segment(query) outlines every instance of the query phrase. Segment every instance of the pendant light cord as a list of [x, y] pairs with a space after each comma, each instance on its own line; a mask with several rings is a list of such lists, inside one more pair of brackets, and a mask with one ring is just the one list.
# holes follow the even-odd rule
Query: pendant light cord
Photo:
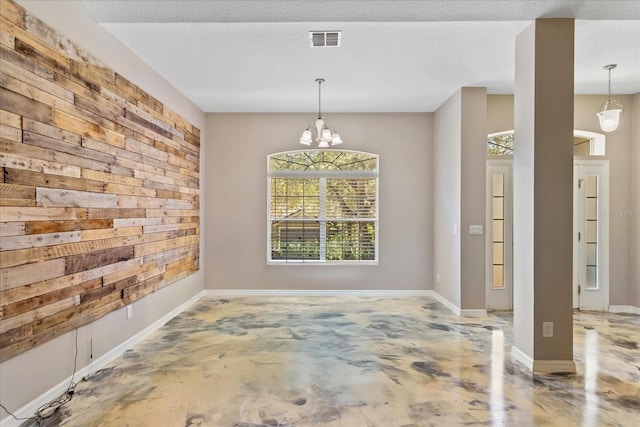
[[609, 68], [608, 71], [608, 94], [607, 109], [610, 105], [611, 101], [611, 69], [613, 68]]
[[318, 82], [319, 87], [318, 92], [318, 119], [321, 119], [321, 86], [322, 82], [320, 79]]

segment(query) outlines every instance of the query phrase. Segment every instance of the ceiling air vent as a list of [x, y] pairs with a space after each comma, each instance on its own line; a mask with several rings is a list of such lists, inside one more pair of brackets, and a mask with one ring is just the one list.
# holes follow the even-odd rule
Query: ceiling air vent
[[309, 34], [311, 47], [339, 47], [341, 43], [341, 31], [311, 31]]

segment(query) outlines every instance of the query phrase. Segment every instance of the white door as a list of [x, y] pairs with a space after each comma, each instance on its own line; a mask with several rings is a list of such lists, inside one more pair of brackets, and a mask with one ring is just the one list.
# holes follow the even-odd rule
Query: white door
[[486, 308], [496, 310], [509, 310], [513, 308], [513, 268], [512, 257], [513, 253], [512, 228], [513, 220], [512, 193], [512, 160], [488, 160], [487, 164], [486, 187], [487, 200], [486, 223], [487, 266], [486, 271]]
[[609, 160], [575, 160], [574, 165], [574, 218], [573, 307], [583, 310], [608, 310], [609, 300], [609, 220], [608, 216], [609, 206]]

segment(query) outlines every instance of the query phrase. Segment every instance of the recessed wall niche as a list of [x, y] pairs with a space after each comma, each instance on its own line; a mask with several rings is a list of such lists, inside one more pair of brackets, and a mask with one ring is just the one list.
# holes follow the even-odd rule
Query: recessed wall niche
[[2, 175], [0, 189], [0, 362], [64, 333], [91, 322], [199, 270], [199, 162], [200, 130], [171, 109], [114, 71], [11, 1], [0, 0], [0, 164]]

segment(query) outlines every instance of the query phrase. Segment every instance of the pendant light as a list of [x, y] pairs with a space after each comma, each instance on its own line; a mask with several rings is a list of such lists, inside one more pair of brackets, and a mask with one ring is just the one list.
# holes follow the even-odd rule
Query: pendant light
[[321, 84], [326, 81], [322, 78], [318, 78], [315, 80], [318, 84], [318, 115], [315, 123], [309, 125], [303, 132], [299, 142], [304, 145], [310, 146], [314, 140], [318, 144], [318, 148], [328, 148], [331, 146], [339, 145], [343, 142], [339, 134], [334, 129], [329, 127], [322, 118], [321, 111]]
[[608, 71], [608, 99], [602, 105], [597, 115], [598, 116], [601, 129], [605, 132], [611, 132], [617, 129], [619, 124], [620, 114], [623, 110], [622, 104], [618, 101], [614, 99], [611, 99], [611, 70], [617, 67], [617, 64], [610, 64], [603, 67], [604, 70]]

